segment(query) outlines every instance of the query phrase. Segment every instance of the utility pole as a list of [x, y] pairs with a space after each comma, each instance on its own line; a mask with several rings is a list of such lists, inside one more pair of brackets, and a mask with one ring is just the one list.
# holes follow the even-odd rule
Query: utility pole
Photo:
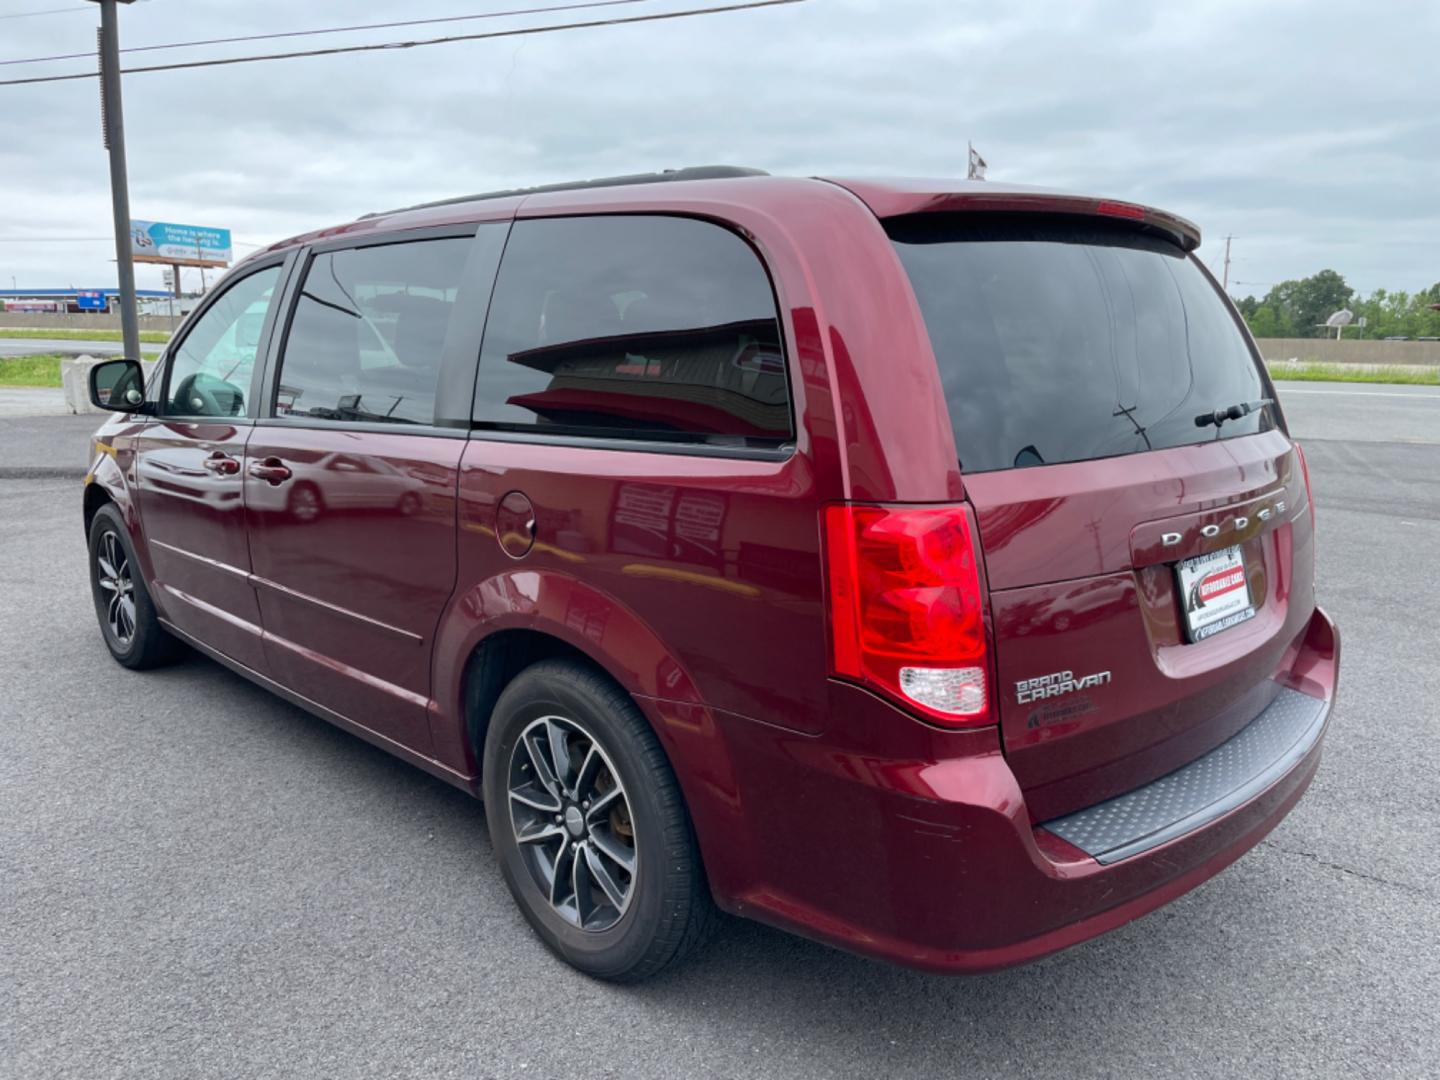
[[1222, 283], [1222, 290], [1228, 294], [1228, 277], [1231, 259], [1230, 254], [1231, 242], [1235, 237], [1227, 235], [1225, 238], [1225, 250], [1223, 266]]
[[98, 31], [98, 53], [101, 87], [101, 107], [104, 142], [109, 154], [120, 308], [124, 356], [137, 361], [141, 358], [130, 228], [130, 218], [119, 61], [117, 3], [130, 3], [134, 0], [92, 0], [101, 6], [101, 25]]

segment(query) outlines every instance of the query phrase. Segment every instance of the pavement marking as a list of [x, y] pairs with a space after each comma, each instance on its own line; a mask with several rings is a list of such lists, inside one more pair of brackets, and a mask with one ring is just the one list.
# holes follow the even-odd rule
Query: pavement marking
[[1338, 396], [1365, 396], [1413, 399], [1440, 398], [1440, 393], [1433, 393], [1419, 392], [1409, 393], [1374, 391], [1324, 390], [1310, 389], [1287, 389], [1281, 391], [1282, 397], [1298, 394], [1304, 394]]

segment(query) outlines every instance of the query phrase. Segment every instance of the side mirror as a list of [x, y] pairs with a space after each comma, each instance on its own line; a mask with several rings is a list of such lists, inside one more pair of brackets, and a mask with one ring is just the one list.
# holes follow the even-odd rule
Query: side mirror
[[122, 359], [99, 363], [92, 367], [89, 373], [89, 397], [92, 404], [103, 410], [122, 412], [140, 412], [145, 402], [143, 371], [137, 360]]

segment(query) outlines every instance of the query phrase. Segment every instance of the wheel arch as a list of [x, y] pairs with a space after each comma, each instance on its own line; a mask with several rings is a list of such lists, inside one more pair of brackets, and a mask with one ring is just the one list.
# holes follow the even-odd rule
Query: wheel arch
[[542, 659], [570, 658], [601, 673], [633, 700], [657, 738], [677, 780], [693, 824], [711, 888], [730, 876], [714, 862], [725, 846], [725, 832], [734, 826], [736, 778], [732, 755], [713, 712], [701, 699], [688, 672], [643, 621], [616, 598], [560, 572], [509, 570], [457, 595], [437, 634], [435, 674], [436, 704], [431, 719], [436, 754], [472, 777], [478, 794], [483, 767], [484, 742], [493, 707], [507, 684], [523, 670]]
[[86, 478], [82, 502], [83, 525], [87, 542], [95, 516], [104, 505], [114, 505], [125, 525], [142, 575], [147, 585], [154, 581], [154, 573], [143, 531], [136, 494], [126, 477], [126, 469], [133, 466], [134, 448], [115, 440], [102, 440], [97, 436], [98, 452]]
[[128, 460], [132, 452], [118, 448], [112, 442], [103, 440], [97, 435], [95, 445], [97, 450], [89, 472], [86, 477], [83, 498], [84, 525], [87, 537], [96, 512], [107, 503], [115, 503], [132, 534], [133, 540], [138, 524], [138, 517], [124, 469], [117, 458], [123, 453]]
[[565, 573], [543, 569], [520, 569], [517, 565], [456, 594], [440, 621], [435, 642], [434, 680], [435, 714], [432, 727], [436, 748], [452, 765], [477, 766], [470, 712], [497, 694], [522, 661], [566, 654], [600, 669], [632, 698], [656, 698], [700, 705], [699, 693], [685, 668], [648, 625], [616, 597]]
[[112, 494], [102, 483], [92, 482], [85, 486], [83, 501], [83, 524], [85, 535], [88, 539], [94, 519], [100, 508], [108, 503], [113, 503], [117, 501]]
[[614, 682], [613, 676], [589, 656], [569, 643], [542, 630], [514, 627], [497, 630], [480, 640], [471, 651], [464, 668], [462, 698], [466, 741], [478, 772], [482, 764], [485, 740], [493, 710], [505, 688], [522, 672], [535, 664], [547, 659], [569, 659], [600, 672]]

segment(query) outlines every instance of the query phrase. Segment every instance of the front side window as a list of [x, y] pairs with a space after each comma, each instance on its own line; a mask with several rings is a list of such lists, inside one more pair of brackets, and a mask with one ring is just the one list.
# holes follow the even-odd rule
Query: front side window
[[245, 415], [253, 371], [268, 309], [280, 276], [280, 266], [257, 271], [229, 286], [191, 327], [172, 355], [164, 411], [167, 415], [239, 417]]
[[322, 253], [314, 257], [307, 270], [284, 348], [273, 409], [276, 417], [427, 425], [434, 422], [436, 392], [444, 345], [465, 262], [473, 241], [469, 237], [408, 242]]
[[616, 216], [517, 221], [508, 240], [490, 309], [480, 363], [475, 412], [477, 426], [490, 429], [750, 446], [775, 446], [792, 438], [792, 423], [781, 332], [769, 278], [754, 251], [736, 234], [711, 223], [678, 217]]

